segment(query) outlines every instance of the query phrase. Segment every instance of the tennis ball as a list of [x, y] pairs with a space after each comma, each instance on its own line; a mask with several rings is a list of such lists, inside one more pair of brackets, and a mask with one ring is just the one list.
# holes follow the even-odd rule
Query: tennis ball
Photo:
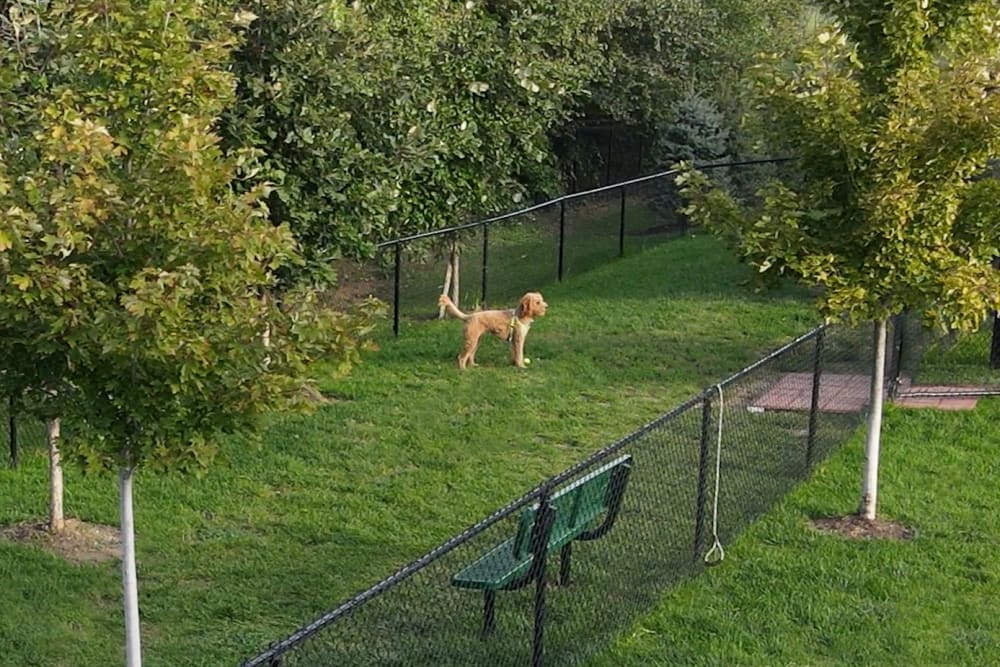
[[531, 363], [531, 359], [530, 359], [526, 357], [523, 360], [523, 361], [525, 365], [529, 365]]

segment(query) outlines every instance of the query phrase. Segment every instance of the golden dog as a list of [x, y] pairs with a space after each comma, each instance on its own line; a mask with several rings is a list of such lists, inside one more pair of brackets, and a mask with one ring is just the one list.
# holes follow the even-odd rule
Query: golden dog
[[500, 310], [484, 310], [465, 313], [460, 310], [447, 295], [440, 295], [438, 304], [444, 307], [450, 315], [464, 321], [464, 343], [458, 358], [459, 369], [475, 366], [475, 356], [480, 340], [484, 334], [491, 333], [500, 338], [511, 343], [512, 353], [512, 361], [518, 368], [525, 368], [527, 363], [524, 354], [524, 343], [532, 322], [536, 318], [544, 315], [548, 306], [539, 292], [528, 292], [522, 296], [516, 308]]

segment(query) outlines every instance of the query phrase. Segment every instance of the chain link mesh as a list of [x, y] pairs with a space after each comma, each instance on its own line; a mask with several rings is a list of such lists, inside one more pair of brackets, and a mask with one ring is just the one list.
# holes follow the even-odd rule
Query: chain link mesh
[[[465, 665], [481, 667], [582, 664], [654, 607], [665, 590], [703, 570], [716, 534], [725, 546], [800, 481], [862, 422], [868, 398], [851, 395], [869, 387], [872, 338], [869, 331], [822, 326], [581, 462], [321, 618], [249, 660], [243, 665], [333, 665], [342, 666]], [[493, 631], [485, 634], [488, 594], [455, 585], [455, 575], [485, 554], [515, 539], [524, 516], [582, 482], [589, 474], [628, 455], [630, 471], [617, 520], [606, 534], [594, 540], [574, 542], [566, 579], [558, 548], [547, 552], [536, 576], [524, 576], [523, 586], [495, 592]], [[557, 514], [569, 509], [554, 500]]]
[[979, 331], [963, 334], [953, 332], [943, 333], [923, 326], [919, 317], [911, 312], [893, 318], [889, 373], [895, 397], [987, 396], [1000, 394], [1000, 333], [995, 314], [986, 317]]

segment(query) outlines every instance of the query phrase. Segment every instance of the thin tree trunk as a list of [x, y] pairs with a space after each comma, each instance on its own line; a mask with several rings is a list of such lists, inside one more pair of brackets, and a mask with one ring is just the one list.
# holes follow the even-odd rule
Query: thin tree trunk
[[[457, 241], [451, 241], [449, 245], [445, 277], [443, 286], [442, 293], [448, 295], [456, 305], [460, 302], [460, 292], [459, 279], [460, 275], [459, 266], [459, 255]], [[444, 319], [446, 314], [445, 307], [439, 307], [438, 319]]]
[[[448, 260], [446, 263], [446, 270], [442, 290], [442, 294], [450, 295], [452, 277], [453, 273], [453, 268], [450, 259], [450, 254]], [[446, 315], [446, 308], [443, 306], [439, 306], [439, 310], [438, 319], [444, 319]]]
[[451, 298], [456, 305], [460, 302], [460, 269], [459, 260], [460, 256], [456, 241], [452, 246], [451, 256], [452, 272], [453, 277], [451, 285], [452, 289]]
[[[272, 330], [270, 322], [266, 321], [261, 335], [261, 339], [264, 349], [270, 349], [271, 345], [271, 334]], [[266, 308], [269, 303], [271, 295], [269, 291], [265, 290], [260, 295], [261, 302]], [[265, 369], [269, 367], [271, 360], [270, 355], [266, 355], [263, 360], [263, 364]]]
[[56, 418], [48, 421], [46, 425], [47, 441], [49, 452], [50, 474], [50, 500], [49, 529], [51, 533], [58, 534], [62, 532], [65, 526], [63, 506], [64, 487], [63, 480], [63, 473], [59, 448], [60, 428], [60, 420]]
[[868, 420], [859, 515], [872, 521], [876, 516], [882, 416], [883, 408], [887, 329], [887, 319], [882, 319], [875, 323], [874, 336], [874, 364], [871, 383]]
[[[271, 327], [270, 323], [266, 323], [263, 331], [261, 337], [262, 344], [265, 349], [270, 349], [271, 345]], [[267, 353], [262, 360], [264, 369], [268, 369], [271, 362], [271, 356]]]
[[133, 505], [133, 484], [135, 467], [121, 469], [119, 477], [120, 511], [120, 526], [122, 557], [123, 592], [125, 621], [126, 659], [126, 667], [141, 667], [140, 629], [139, 622]]

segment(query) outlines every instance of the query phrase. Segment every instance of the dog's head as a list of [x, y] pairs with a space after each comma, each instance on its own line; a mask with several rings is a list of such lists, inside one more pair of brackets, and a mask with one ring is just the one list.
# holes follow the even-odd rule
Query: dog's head
[[539, 292], [528, 292], [521, 297], [517, 309], [517, 316], [531, 318], [543, 316], [547, 309], [548, 305]]

